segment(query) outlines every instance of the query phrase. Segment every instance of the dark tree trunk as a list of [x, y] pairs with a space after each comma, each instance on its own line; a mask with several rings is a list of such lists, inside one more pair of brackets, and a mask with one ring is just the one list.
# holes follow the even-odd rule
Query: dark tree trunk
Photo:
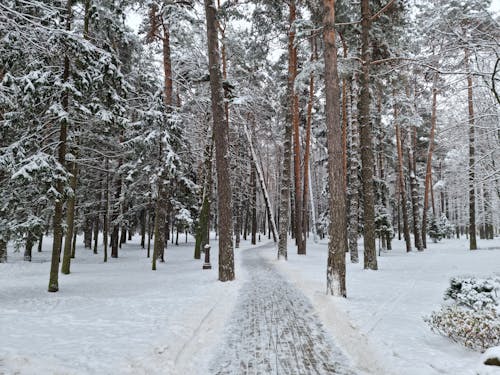
[[468, 177], [469, 185], [469, 242], [470, 250], [477, 250], [475, 208], [475, 125], [474, 112], [472, 80], [472, 75], [470, 74], [469, 53], [468, 48], [465, 48], [465, 66], [467, 74], [467, 82], [469, 122], [469, 173]]
[[293, 120], [292, 115], [293, 111], [294, 89], [294, 81], [295, 77], [293, 68], [295, 63], [294, 57], [295, 49], [294, 45], [295, 33], [293, 24], [296, 18], [296, 13], [295, 0], [291, 0], [289, 5], [290, 9], [289, 16], [288, 51], [288, 63], [287, 102], [290, 107], [287, 113], [287, 118], [284, 124], [285, 128], [283, 144], [283, 170], [281, 178], [281, 183], [279, 215], [279, 232], [278, 255], [278, 259], [282, 258], [287, 259], [287, 240], [290, 218], [294, 214], [290, 215], [291, 177], [291, 161], [292, 147], [291, 143], [292, 137], [292, 124]]
[[364, 269], [378, 270], [375, 240], [375, 219], [374, 200], [373, 157], [372, 134], [370, 116], [370, 64], [371, 58], [369, 41], [369, 37], [371, 22], [371, 16], [369, 0], [361, 0], [361, 13], [362, 17], [361, 26], [361, 58], [362, 62], [360, 78], [360, 96], [358, 105], [360, 130], [360, 140], [362, 167], [361, 171], [363, 194], [363, 211], [364, 233]]
[[70, 267], [72, 251], [72, 244], [74, 228], [75, 209], [76, 197], [77, 175], [77, 166], [75, 161], [72, 160], [70, 170], [71, 176], [70, 181], [70, 185], [73, 191], [72, 196], [68, 199], [67, 206], [67, 211], [66, 224], [67, 228], [65, 238], [63, 258], [61, 268], [61, 273], [66, 274], [70, 274]]
[[355, 76], [353, 77], [352, 84], [347, 91], [351, 91], [350, 106], [352, 113], [350, 125], [351, 133], [350, 163], [349, 184], [350, 203], [349, 212], [349, 245], [350, 259], [352, 263], [359, 263], [358, 245], [359, 215], [359, 180], [358, 176], [359, 162], [359, 133], [357, 107], [357, 97], [358, 93]]
[[257, 203], [256, 198], [257, 198], [256, 175], [255, 166], [252, 166], [251, 171], [251, 190], [252, 188], [251, 197], [251, 245], [255, 245], [257, 241], [256, 236], [257, 238], [257, 211], [256, 207]]
[[232, 238], [232, 217], [231, 200], [230, 169], [228, 157], [228, 130], [225, 119], [224, 102], [224, 97], [222, 89], [222, 80], [220, 66], [220, 58], [218, 42], [218, 29], [217, 12], [213, 0], [204, 0], [207, 25], [207, 35], [209, 62], [211, 95], [212, 109], [212, 117], [214, 125], [216, 156], [217, 185], [218, 201], [219, 257], [219, 281], [229, 281], [235, 279], [234, 264], [234, 254]]
[[347, 231], [346, 204], [344, 173], [342, 134], [342, 126], [340, 118], [340, 92], [337, 68], [337, 51], [335, 41], [335, 13], [334, 8], [335, 0], [324, 0], [323, 30], [325, 75], [326, 107], [325, 105], [328, 154], [328, 182], [330, 194], [329, 201], [330, 217], [327, 273], [327, 294], [346, 297], [345, 272], [345, 259]]
[[[59, 260], [60, 258], [63, 233], [62, 227], [63, 213], [63, 195], [64, 185], [59, 179], [56, 185], [58, 196], [55, 201], [53, 220], [53, 226], [54, 230], [50, 274], [48, 289], [49, 292], [55, 292], [59, 291], [58, 282]], [[67, 120], [62, 120], [60, 127], [58, 149], [58, 161], [61, 166], [65, 166], [66, 147], [67, 137]], [[66, 31], [70, 31], [72, 14], [71, 10], [72, 4], [72, 0], [68, 0], [66, 7]], [[70, 62], [67, 54], [64, 58], [63, 82], [67, 82], [70, 75]], [[62, 105], [63, 109], [67, 114], [69, 111], [69, 93], [65, 91], [62, 98]]]

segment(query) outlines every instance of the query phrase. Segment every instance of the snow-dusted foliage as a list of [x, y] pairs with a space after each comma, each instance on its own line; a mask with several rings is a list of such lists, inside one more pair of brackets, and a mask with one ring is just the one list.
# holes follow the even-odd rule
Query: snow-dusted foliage
[[450, 301], [444, 307], [425, 318], [432, 330], [472, 349], [482, 351], [492, 346], [500, 345], [500, 310], [499, 305], [500, 277], [493, 277], [484, 279], [472, 277], [453, 277], [450, 282], [450, 287], [445, 291], [444, 299]]

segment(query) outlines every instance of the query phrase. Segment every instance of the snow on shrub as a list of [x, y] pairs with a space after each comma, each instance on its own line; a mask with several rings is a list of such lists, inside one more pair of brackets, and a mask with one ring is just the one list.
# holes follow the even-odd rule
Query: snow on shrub
[[433, 331], [445, 336], [474, 350], [482, 351], [493, 346], [500, 345], [500, 313], [499, 304], [500, 278], [494, 277], [484, 279], [472, 277], [455, 277], [450, 280], [450, 287], [445, 291], [444, 299], [450, 302], [424, 319]]

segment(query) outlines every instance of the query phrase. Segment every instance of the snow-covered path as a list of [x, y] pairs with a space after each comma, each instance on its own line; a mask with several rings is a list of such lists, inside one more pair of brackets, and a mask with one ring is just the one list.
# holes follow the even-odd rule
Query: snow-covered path
[[212, 372], [217, 375], [258, 374], [354, 374], [348, 367], [346, 358], [333, 343], [324, 330], [320, 321], [309, 301], [300, 291], [282, 277], [260, 253], [266, 251], [275, 251], [271, 244], [257, 248], [244, 250], [241, 254], [241, 263], [249, 277], [241, 289], [237, 305], [227, 328], [226, 343], [221, 348], [213, 363]]

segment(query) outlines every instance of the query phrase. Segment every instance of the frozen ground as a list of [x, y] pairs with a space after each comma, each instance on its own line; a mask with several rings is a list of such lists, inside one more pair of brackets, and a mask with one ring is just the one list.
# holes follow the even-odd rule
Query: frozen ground
[[[202, 261], [193, 261], [193, 245], [171, 246], [166, 250], [167, 263], [159, 264], [156, 273], [150, 270], [151, 265], [136, 239], [122, 247], [118, 259], [110, 259], [106, 264], [102, 262], [102, 253], [96, 255], [79, 245], [70, 275], [60, 275], [60, 292], [47, 294], [51, 242], [46, 240], [43, 253], [35, 253], [32, 263], [22, 261], [22, 254], [9, 252], [9, 264], [0, 264], [0, 374], [31, 374], [35, 375], [56, 374], [205, 374], [215, 346], [222, 338], [224, 323], [233, 308], [241, 281], [221, 284], [217, 279], [217, 255], [212, 254], [213, 270], [202, 270]], [[242, 272], [236, 275], [242, 279]]]
[[[474, 375], [478, 373], [481, 354], [467, 349], [431, 332], [422, 317], [428, 315], [441, 304], [443, 294], [452, 276], [465, 274], [478, 275], [500, 274], [500, 238], [488, 241], [479, 240], [480, 250], [472, 252], [467, 250], [468, 242], [465, 238], [461, 240], [444, 240], [436, 244], [430, 243], [424, 252], [405, 253], [403, 241], [393, 241], [394, 250], [383, 254], [378, 259], [379, 271], [364, 271], [362, 256], [359, 264], [350, 264], [347, 259], [347, 288], [348, 298], [344, 300], [325, 296], [327, 245], [326, 241], [316, 244], [308, 242], [308, 256], [298, 256], [290, 247], [288, 262], [277, 262], [273, 253], [269, 257], [282, 273], [309, 298], [326, 327], [357, 367], [378, 375], [435, 375], [439, 374], [460, 375]], [[500, 372], [489, 367], [492, 372], [500, 375]], [[362, 242], [359, 247], [362, 253]]]
[[250, 374], [315, 374], [319, 375], [330, 374], [355, 375], [348, 368], [346, 358], [333, 343], [323, 327], [311, 304], [301, 292], [277, 273], [274, 266], [263, 258], [263, 253], [275, 254], [273, 244], [269, 244], [241, 252], [241, 263], [249, 276], [241, 289], [236, 308], [226, 329], [227, 337], [220, 353], [213, 362], [213, 373], [219, 375]]

